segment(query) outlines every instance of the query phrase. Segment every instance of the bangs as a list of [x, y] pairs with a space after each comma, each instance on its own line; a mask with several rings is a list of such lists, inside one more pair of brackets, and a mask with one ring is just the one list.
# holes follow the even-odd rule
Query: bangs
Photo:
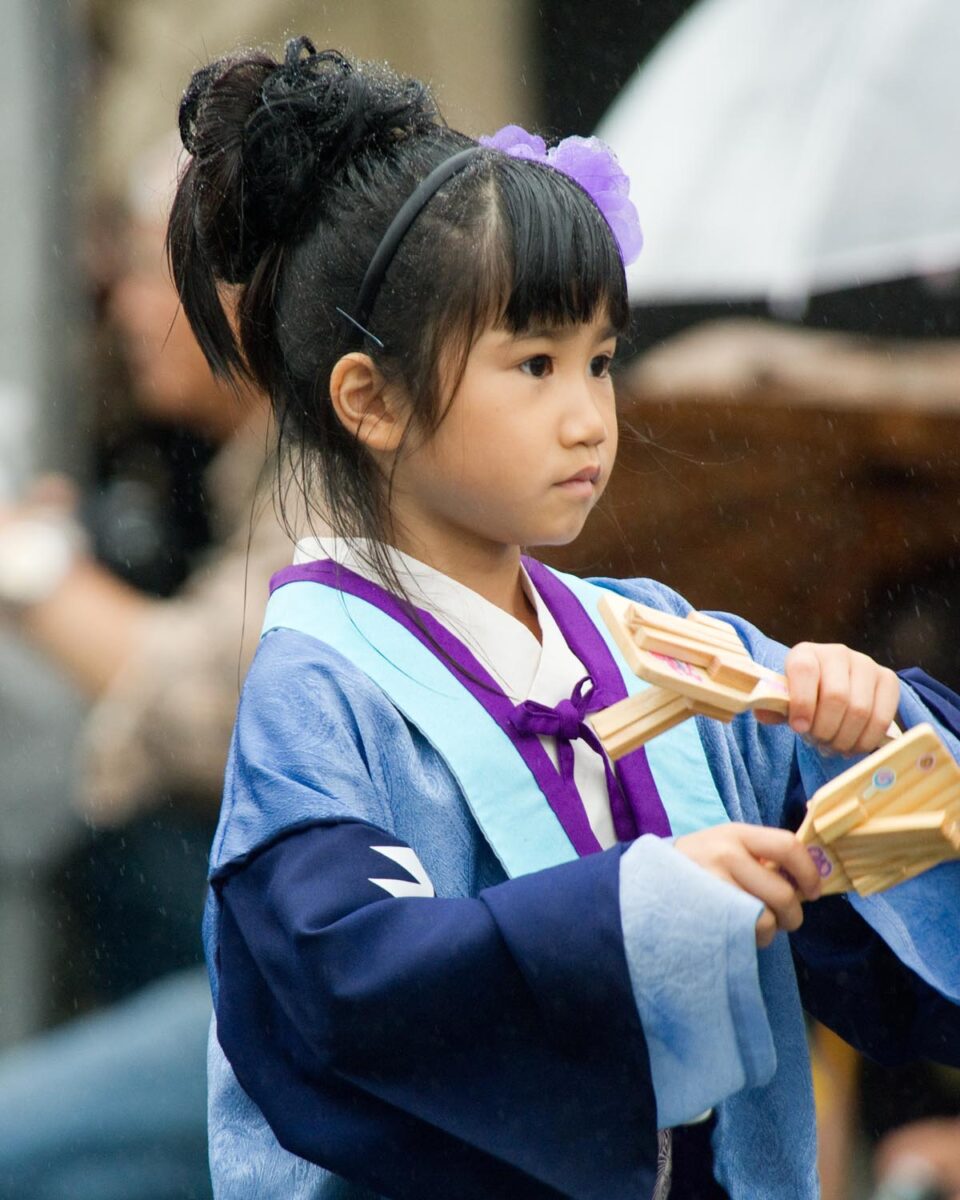
[[[499, 269], [488, 273], [484, 308], [494, 315], [493, 324], [515, 334], [531, 327], [586, 323], [605, 312], [615, 333], [625, 333], [629, 324], [629, 306], [623, 265], [617, 243], [608, 224], [589, 196], [572, 179], [552, 167], [506, 158], [497, 163], [495, 178], [500, 222], [494, 255], [500, 259]], [[498, 287], [498, 296], [489, 293], [491, 283]]]

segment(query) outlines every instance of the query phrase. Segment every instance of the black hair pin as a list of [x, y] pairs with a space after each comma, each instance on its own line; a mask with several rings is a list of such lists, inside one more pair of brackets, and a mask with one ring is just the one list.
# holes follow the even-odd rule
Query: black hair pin
[[337, 306], [335, 311], [371, 341], [381, 350], [385, 349], [384, 343], [374, 334], [343, 309]]

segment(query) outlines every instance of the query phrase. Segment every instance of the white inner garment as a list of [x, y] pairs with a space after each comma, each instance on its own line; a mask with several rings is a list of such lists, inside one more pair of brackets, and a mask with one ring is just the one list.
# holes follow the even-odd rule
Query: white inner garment
[[[554, 619], [524, 570], [521, 583], [535, 608], [542, 635], [542, 644], [520, 621], [463, 584], [401, 552], [392, 549], [391, 554], [399, 576], [413, 602], [436, 617], [471, 650], [515, 703], [531, 699], [551, 707], [570, 697], [578, 681], [588, 672], [571, 650]], [[574, 754], [574, 780], [595, 836], [604, 849], [616, 843], [603, 764], [599, 755], [580, 738], [571, 743]], [[375, 583], [381, 582], [365, 559], [365, 541], [310, 537], [298, 542], [293, 561], [295, 565], [327, 557]], [[539, 738], [555, 765], [558, 760], [556, 738], [546, 736]]]

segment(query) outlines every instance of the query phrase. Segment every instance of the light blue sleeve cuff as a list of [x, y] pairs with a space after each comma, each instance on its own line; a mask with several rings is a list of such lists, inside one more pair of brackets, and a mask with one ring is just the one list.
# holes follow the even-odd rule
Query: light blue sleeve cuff
[[621, 918], [627, 961], [637, 1008], [647, 1042], [660, 1128], [688, 1122], [736, 1091], [766, 1083], [776, 1070], [776, 1055], [758, 976], [755, 925], [763, 907], [759, 900], [713, 876], [677, 851], [669, 840], [644, 835], [622, 855], [620, 875]]

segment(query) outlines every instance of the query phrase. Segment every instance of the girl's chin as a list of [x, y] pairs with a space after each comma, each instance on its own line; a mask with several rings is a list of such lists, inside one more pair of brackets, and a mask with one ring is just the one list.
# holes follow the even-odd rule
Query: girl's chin
[[549, 531], [541, 531], [540, 536], [528, 540], [521, 544], [530, 547], [559, 547], [566, 546], [574, 542], [581, 534], [585, 524], [585, 520], [573, 528], [557, 529]]

